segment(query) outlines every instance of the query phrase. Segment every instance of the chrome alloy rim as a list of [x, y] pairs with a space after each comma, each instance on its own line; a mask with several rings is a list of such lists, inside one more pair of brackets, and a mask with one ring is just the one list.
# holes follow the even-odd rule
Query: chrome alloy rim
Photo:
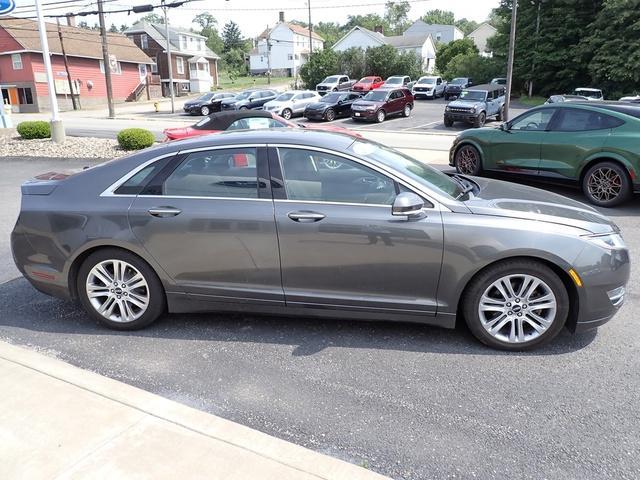
[[613, 200], [620, 195], [622, 188], [622, 179], [616, 171], [610, 168], [603, 167], [596, 170], [590, 175], [588, 182], [588, 190], [590, 195], [597, 200], [605, 202]]
[[117, 260], [105, 260], [94, 266], [89, 273], [85, 286], [88, 299], [96, 311], [106, 319], [120, 323], [126, 323], [134, 321], [141, 317], [147, 309], [150, 297], [148, 284], [142, 274], [133, 266], [125, 261]]
[[478, 160], [475, 150], [470, 147], [463, 147], [458, 154], [457, 166], [460, 172], [464, 174], [473, 174], [476, 168]]
[[503, 342], [510, 343], [524, 343], [535, 339], [542, 335], [552, 324], [555, 319], [557, 310], [557, 300], [551, 288], [543, 281], [535, 276], [524, 274], [513, 274], [502, 277], [491, 284], [484, 292], [479, 303], [478, 312], [482, 326], [491, 336]]

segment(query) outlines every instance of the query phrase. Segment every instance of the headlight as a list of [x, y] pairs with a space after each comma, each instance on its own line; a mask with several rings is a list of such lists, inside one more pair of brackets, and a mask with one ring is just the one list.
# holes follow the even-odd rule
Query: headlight
[[601, 248], [612, 250], [621, 249], [625, 249], [626, 245], [621, 235], [616, 233], [612, 233], [608, 234], [587, 235], [583, 237]]
[[450, 107], [448, 105], [445, 107], [445, 111], [450, 111]]
[[476, 113], [476, 109], [477, 111], [476, 107], [472, 107], [471, 111], [473, 112], [471, 113]]

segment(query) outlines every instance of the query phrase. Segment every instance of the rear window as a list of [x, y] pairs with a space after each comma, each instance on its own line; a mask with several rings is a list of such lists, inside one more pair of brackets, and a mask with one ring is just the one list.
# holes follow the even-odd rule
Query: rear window
[[572, 108], [561, 110], [560, 117], [557, 124], [553, 129], [557, 131], [565, 131], [570, 132], [608, 129], [617, 127], [625, 123], [621, 120], [601, 112]]
[[115, 191], [114, 193], [120, 195], [136, 195], [140, 194], [149, 181], [167, 164], [172, 157], [166, 157], [168, 158], [161, 159], [145, 167], [132, 176], [119, 187]]

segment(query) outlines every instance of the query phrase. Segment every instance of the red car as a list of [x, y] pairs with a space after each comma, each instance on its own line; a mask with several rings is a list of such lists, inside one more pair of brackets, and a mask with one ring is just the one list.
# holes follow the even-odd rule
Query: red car
[[361, 92], [368, 92], [372, 90], [376, 89], [380, 87], [384, 84], [384, 80], [380, 77], [376, 76], [368, 76], [360, 79], [357, 83], [352, 86], [352, 91]]
[[226, 131], [252, 129], [275, 128], [301, 128], [316, 129], [348, 134], [357, 137], [361, 137], [361, 135], [345, 128], [328, 124], [313, 125], [293, 123], [270, 112], [250, 110], [234, 110], [215, 113], [205, 117], [194, 125], [186, 127], [168, 128], [163, 131], [166, 141], [182, 139], [196, 136], [219, 133]]

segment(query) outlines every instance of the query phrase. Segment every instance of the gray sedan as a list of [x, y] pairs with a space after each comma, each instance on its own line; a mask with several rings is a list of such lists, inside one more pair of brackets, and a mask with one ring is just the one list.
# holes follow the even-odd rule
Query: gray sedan
[[384, 146], [341, 134], [283, 129], [224, 134], [168, 143], [75, 174], [47, 174], [22, 185], [22, 208], [11, 239], [16, 266], [35, 287], [48, 294], [79, 300], [89, 315], [111, 328], [126, 330], [148, 326], [165, 312], [242, 311], [417, 322], [451, 328], [462, 318], [479, 340], [493, 347], [511, 350], [529, 349], [552, 339], [565, 325], [574, 332], [594, 328], [608, 321], [622, 305], [629, 273], [629, 254], [616, 225], [592, 208], [545, 191], [499, 181], [443, 173]]

